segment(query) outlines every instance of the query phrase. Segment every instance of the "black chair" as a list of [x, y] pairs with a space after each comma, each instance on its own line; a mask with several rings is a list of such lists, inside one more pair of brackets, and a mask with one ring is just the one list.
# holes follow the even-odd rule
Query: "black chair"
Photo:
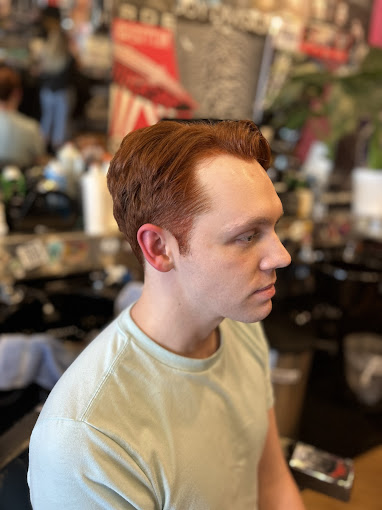
[[27, 482], [28, 460], [28, 453], [30, 436], [39, 414], [39, 407], [37, 407], [24, 416], [0, 436], [0, 510], [32, 510], [29, 494], [29, 488]]

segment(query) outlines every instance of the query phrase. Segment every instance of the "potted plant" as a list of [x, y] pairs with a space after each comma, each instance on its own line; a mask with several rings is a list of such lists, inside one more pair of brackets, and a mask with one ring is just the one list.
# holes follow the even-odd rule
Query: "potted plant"
[[352, 210], [355, 216], [378, 221], [382, 232], [382, 48], [369, 48], [365, 56], [357, 68], [341, 67], [335, 70], [322, 70], [313, 60], [297, 62], [293, 67], [291, 74], [269, 109], [275, 126], [284, 126], [297, 129], [305, 125], [308, 120], [321, 119], [316, 124], [316, 137], [327, 144], [329, 151], [333, 159], [339, 143], [347, 135], [356, 134], [355, 159], [355, 166], [352, 172], [352, 187], [353, 191]]

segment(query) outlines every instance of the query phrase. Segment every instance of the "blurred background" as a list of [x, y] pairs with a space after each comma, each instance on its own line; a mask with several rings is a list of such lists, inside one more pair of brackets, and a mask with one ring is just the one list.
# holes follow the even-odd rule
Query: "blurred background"
[[[270, 346], [278, 425], [282, 436], [305, 442], [338, 455], [354, 458], [382, 443], [382, 0], [183, 0], [110, 0], [0, 1], [0, 470], [25, 472], [29, 434], [43, 402], [60, 375], [97, 333], [140, 293], [143, 275], [135, 257], [115, 226], [105, 177], [111, 157], [127, 132], [167, 118], [254, 119], [272, 146], [273, 158], [269, 173], [286, 211], [277, 228], [279, 236], [292, 255], [292, 265], [279, 272], [274, 310], [264, 323]], [[14, 500], [3, 508], [29, 508]], [[5, 501], [11, 497], [2, 484]]]

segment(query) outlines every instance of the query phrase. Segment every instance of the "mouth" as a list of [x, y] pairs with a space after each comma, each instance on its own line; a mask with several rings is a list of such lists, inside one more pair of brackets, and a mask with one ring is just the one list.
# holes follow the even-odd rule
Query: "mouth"
[[274, 296], [276, 292], [275, 287], [275, 282], [274, 282], [262, 288], [261, 288], [254, 292], [255, 295], [258, 295], [264, 297], [270, 298]]

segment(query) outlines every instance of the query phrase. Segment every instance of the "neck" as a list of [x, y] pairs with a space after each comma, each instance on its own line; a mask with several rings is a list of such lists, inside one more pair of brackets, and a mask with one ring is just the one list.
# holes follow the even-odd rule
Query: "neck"
[[18, 101], [17, 103], [14, 99], [10, 99], [6, 101], [0, 101], [0, 109], [3, 110], [9, 111], [13, 111], [17, 110], [18, 106]]
[[169, 292], [154, 292], [150, 285], [146, 282], [141, 296], [132, 309], [131, 314], [134, 321], [147, 336], [167, 350], [186, 357], [203, 359], [210, 356], [219, 348], [219, 336], [217, 327], [221, 320], [208, 321], [200, 317], [200, 315], [183, 304]]

